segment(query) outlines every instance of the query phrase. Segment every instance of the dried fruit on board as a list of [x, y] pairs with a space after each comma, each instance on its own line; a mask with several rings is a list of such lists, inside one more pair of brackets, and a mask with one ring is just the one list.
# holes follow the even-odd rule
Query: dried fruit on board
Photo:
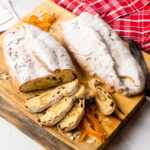
[[45, 12], [42, 16], [41, 20], [38, 16], [33, 15], [31, 16], [30, 16], [29, 20], [23, 22], [28, 23], [34, 25], [47, 32], [49, 31], [49, 29], [54, 21], [55, 21], [55, 13], [52, 13], [51, 15], [47, 12]]

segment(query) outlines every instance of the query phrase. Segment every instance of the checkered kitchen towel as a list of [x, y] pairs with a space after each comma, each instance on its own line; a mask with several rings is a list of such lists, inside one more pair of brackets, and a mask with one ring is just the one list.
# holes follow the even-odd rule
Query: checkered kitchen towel
[[88, 12], [99, 17], [101, 19], [102, 19], [112, 27], [119, 35], [123, 40], [131, 39], [135, 41], [142, 47], [147, 51], [150, 52], [150, 0], [53, 0], [54, 2], [58, 4], [77, 15], [78, 15], [83, 12]]

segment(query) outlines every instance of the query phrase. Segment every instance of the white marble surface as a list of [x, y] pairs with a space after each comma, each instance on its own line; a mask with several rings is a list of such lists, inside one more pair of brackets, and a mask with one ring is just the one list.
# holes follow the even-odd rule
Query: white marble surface
[[0, 116], [0, 150], [43, 150], [43, 148], [38, 144], [34, 141], [19, 130], [15, 127], [2, 118]]
[[[131, 119], [125, 126], [107, 149], [108, 150], [150, 150], [150, 102], [147, 101], [134, 115]], [[43, 148], [28, 137], [23, 133], [3, 119], [1, 117], [0, 119], [0, 150], [43, 150]], [[43, 1], [41, 0], [11, 0], [13, 6], [19, 17], [23, 17], [24, 16], [28, 13], [41, 2]], [[0, 1], [4, 1], [5, 0], [0, 0]]]

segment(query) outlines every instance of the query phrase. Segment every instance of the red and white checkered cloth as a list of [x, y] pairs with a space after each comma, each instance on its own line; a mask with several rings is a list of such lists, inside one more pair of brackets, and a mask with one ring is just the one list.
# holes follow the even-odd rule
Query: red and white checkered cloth
[[131, 39], [135, 41], [142, 47], [147, 51], [150, 52], [150, 0], [53, 0], [54, 2], [58, 4], [77, 15], [79, 15], [83, 12], [89, 12], [89, 13], [97, 16], [101, 19], [102, 19], [112, 27], [119, 35], [123, 40]]

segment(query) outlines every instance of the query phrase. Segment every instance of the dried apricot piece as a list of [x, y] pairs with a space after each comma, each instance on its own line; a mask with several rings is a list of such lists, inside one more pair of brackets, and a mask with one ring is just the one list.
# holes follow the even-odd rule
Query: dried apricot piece
[[52, 25], [50, 23], [40, 22], [39, 22], [35, 25], [38, 26], [40, 28], [46, 28], [47, 27], [48, 28]]
[[42, 16], [44, 22], [49, 22], [49, 16], [50, 18], [49, 13], [44, 13]]
[[47, 32], [49, 31], [49, 27], [44, 27], [42, 28], [41, 29]]
[[38, 17], [34, 15], [32, 15], [29, 19], [29, 23], [34, 24], [36, 24], [38, 21]]
[[53, 23], [55, 20], [55, 13], [53, 13], [49, 18], [48, 22], [51, 23]]
[[47, 32], [48, 32], [51, 25], [54, 21], [55, 19], [55, 14], [54, 13], [50, 16], [48, 12], [46, 12], [42, 15], [42, 19], [40, 21], [38, 17], [34, 15], [30, 16], [28, 21], [23, 20], [25, 21], [22, 22], [28, 23], [34, 25]]

